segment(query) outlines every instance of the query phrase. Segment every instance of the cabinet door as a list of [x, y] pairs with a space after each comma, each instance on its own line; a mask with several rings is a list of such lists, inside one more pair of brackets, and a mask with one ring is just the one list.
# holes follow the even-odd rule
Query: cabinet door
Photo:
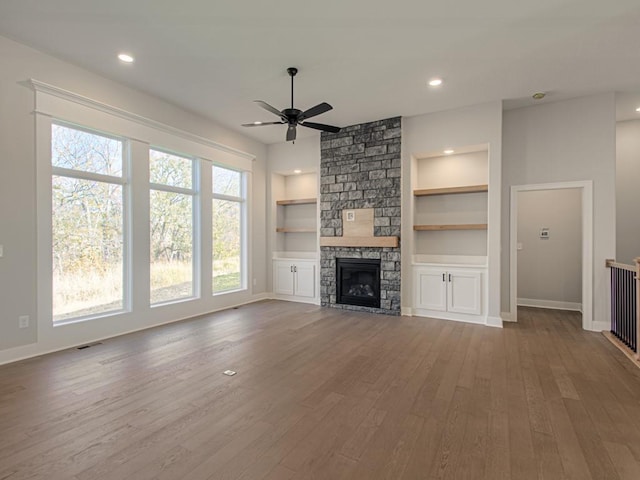
[[448, 273], [447, 284], [447, 298], [448, 302], [447, 307], [448, 311], [452, 312], [477, 315], [481, 314], [481, 273], [470, 271], [456, 271]]
[[273, 289], [275, 294], [290, 295], [294, 295], [294, 276], [291, 262], [274, 261], [273, 266]]
[[295, 285], [294, 290], [296, 296], [315, 298], [315, 287], [316, 279], [315, 264], [311, 262], [297, 262], [294, 266], [295, 274], [294, 272]]
[[417, 269], [415, 276], [415, 307], [421, 309], [426, 309], [440, 311], [446, 311], [447, 303], [446, 299], [447, 291], [447, 284], [445, 280], [446, 275], [444, 271], [436, 269]]

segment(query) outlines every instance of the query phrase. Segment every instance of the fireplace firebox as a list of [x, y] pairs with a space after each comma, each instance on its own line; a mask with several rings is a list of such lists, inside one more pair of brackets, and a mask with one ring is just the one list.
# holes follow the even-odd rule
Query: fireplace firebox
[[336, 303], [350, 305], [380, 308], [380, 259], [336, 258]]

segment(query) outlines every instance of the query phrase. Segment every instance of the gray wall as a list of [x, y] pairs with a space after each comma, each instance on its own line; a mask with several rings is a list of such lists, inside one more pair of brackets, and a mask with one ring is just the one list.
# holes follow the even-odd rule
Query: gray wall
[[618, 122], [616, 130], [616, 252], [615, 259], [622, 263], [633, 264], [633, 259], [640, 256], [640, 215], [638, 215], [638, 207], [640, 203], [640, 120]]
[[[39, 318], [37, 307], [36, 281], [38, 277], [36, 262], [36, 164], [35, 160], [34, 93], [18, 83], [33, 78], [96, 100], [193, 133], [255, 155], [257, 159], [253, 164], [252, 185], [253, 210], [251, 228], [256, 234], [251, 236], [251, 270], [256, 282], [252, 293], [266, 292], [266, 243], [264, 238], [266, 209], [265, 194], [266, 148], [261, 144], [152, 96], [127, 87], [0, 36], [0, 167], [0, 242], [4, 247], [4, 257], [0, 259], [0, 363], [134, 330], [210, 311], [229, 302], [238, 303], [249, 300], [252, 295], [211, 297], [147, 311], [139, 315], [120, 315], [51, 329], [51, 318]], [[30, 315], [30, 328], [18, 329], [18, 315]]]
[[509, 257], [510, 231], [510, 188], [515, 185], [539, 184], [591, 180], [593, 184], [593, 321], [606, 323], [608, 319], [608, 279], [604, 260], [615, 257], [615, 95], [611, 93], [505, 111], [503, 124], [502, 261], [502, 308], [505, 313], [509, 311], [510, 288], [509, 283], [510, 261]]
[[[575, 304], [581, 304], [582, 270], [582, 225], [581, 191], [577, 189], [560, 189], [518, 192], [518, 233], [517, 240], [523, 247], [518, 252], [518, 260], [517, 297], [524, 300], [523, 304], [539, 306], [570, 308]], [[540, 238], [540, 228], [549, 228], [549, 238]]]

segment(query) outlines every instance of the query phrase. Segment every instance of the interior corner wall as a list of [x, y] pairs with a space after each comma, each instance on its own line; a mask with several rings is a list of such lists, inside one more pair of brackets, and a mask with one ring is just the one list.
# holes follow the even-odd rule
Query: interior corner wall
[[[158, 98], [128, 87], [0, 36], [0, 163], [0, 243], [4, 248], [4, 254], [0, 261], [0, 363], [130, 331], [211, 311], [211, 299], [180, 303], [163, 310], [156, 308], [152, 314], [118, 319], [112, 317], [55, 328], [55, 339], [39, 333], [39, 322], [52, 322], [38, 317], [36, 291], [37, 276], [36, 255], [37, 240], [36, 209], [36, 182], [34, 92], [18, 83], [32, 78], [215, 141], [256, 156], [251, 177], [252, 192], [251, 233], [251, 276], [257, 281], [252, 291], [239, 295], [222, 295], [214, 301], [222, 308], [245, 301], [266, 291], [266, 244], [263, 233], [266, 227], [266, 146], [220, 126], [214, 122], [181, 109]], [[18, 315], [30, 315], [30, 328], [18, 329]]]
[[593, 322], [605, 322], [608, 318], [608, 281], [604, 260], [615, 257], [615, 94], [608, 93], [505, 111], [503, 121], [503, 132], [502, 253], [502, 312], [509, 312], [510, 286], [510, 190], [512, 186], [591, 180], [593, 184]]
[[640, 256], [640, 217], [637, 212], [640, 199], [640, 120], [617, 122], [616, 129], [616, 251], [615, 258], [619, 263], [634, 264], [634, 259]]
[[[403, 218], [410, 220], [403, 221], [402, 234], [402, 261], [404, 265], [411, 265], [411, 257], [414, 251], [413, 239], [412, 180], [410, 173], [414, 159], [426, 154], [441, 152], [446, 148], [453, 148], [474, 145], [488, 144], [488, 180], [489, 184], [488, 201], [488, 225], [487, 240], [489, 305], [487, 310], [489, 317], [500, 318], [500, 225], [502, 158], [502, 102], [484, 104], [430, 114], [403, 118], [402, 149], [402, 197]], [[411, 269], [405, 268], [402, 272], [402, 307], [409, 309], [412, 303], [413, 282]]]

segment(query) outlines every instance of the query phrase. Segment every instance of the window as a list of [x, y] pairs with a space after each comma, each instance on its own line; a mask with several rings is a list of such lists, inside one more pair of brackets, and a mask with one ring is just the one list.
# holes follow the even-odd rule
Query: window
[[194, 254], [194, 208], [196, 192], [195, 186], [195, 160], [152, 149], [149, 156], [150, 188], [150, 303], [155, 304], [195, 297], [194, 282], [195, 273]]
[[240, 289], [245, 287], [244, 235], [245, 213], [245, 194], [244, 177], [241, 172], [216, 166], [212, 166], [213, 193], [212, 216], [212, 240], [213, 244], [212, 261], [212, 286], [214, 294], [227, 291]]
[[126, 285], [125, 256], [126, 250], [125, 213], [127, 209], [127, 170], [123, 150], [123, 140], [61, 124], [52, 124], [51, 160], [52, 164], [52, 223], [53, 323], [81, 317], [89, 317], [122, 310], [126, 307]]

